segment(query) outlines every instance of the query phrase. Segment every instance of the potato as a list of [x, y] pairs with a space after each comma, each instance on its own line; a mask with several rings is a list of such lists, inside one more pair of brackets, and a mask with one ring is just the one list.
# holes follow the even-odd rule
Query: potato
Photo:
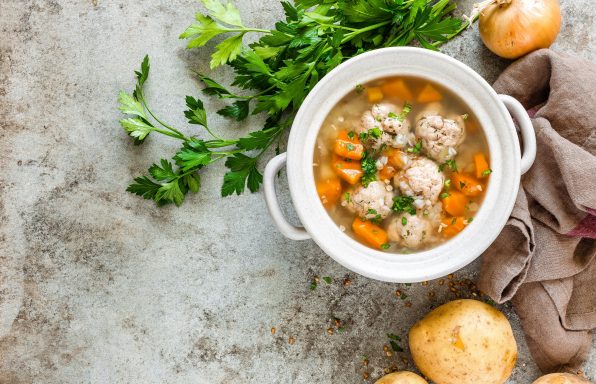
[[553, 373], [541, 377], [532, 383], [535, 384], [591, 384], [591, 382], [584, 378], [573, 374], [565, 373]]
[[395, 372], [387, 375], [375, 382], [375, 384], [428, 384], [428, 382], [418, 375], [414, 373], [407, 371], [403, 371], [399, 372]]
[[517, 357], [517, 348], [510, 324], [502, 313], [488, 304], [475, 300], [456, 300], [436, 308], [412, 327], [409, 333], [409, 344], [413, 359], [420, 371], [436, 384], [502, 384], [510, 376]]

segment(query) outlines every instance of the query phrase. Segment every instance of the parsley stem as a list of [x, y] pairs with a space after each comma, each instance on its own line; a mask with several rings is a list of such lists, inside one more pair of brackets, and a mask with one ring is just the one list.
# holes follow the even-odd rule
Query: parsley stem
[[[179, 131], [163, 122], [152, 112], [144, 98], [142, 91], [139, 91], [139, 98], [143, 106], [152, 117], [162, 126], [176, 134], [174, 135], [168, 134], [161, 130], [157, 129], [155, 131], [165, 134], [169, 136], [178, 138], [182, 140], [188, 141], [189, 139], [183, 134]], [[138, 88], [141, 89], [141, 87]]]

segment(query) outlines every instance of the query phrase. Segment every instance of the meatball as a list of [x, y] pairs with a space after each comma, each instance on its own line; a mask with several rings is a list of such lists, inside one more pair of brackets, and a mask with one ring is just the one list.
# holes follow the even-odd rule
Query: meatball
[[436, 203], [443, 187], [444, 183], [444, 176], [435, 162], [426, 158], [421, 157], [411, 161], [406, 169], [394, 177], [394, 184], [406, 195], [416, 197], [415, 205], [418, 209], [424, 206], [430, 206]]
[[432, 234], [433, 232], [433, 226], [430, 220], [420, 216], [420, 214], [412, 215], [404, 213], [393, 218], [387, 227], [387, 233], [390, 241], [400, 243], [400, 244], [412, 249], [417, 249], [424, 245]]
[[393, 192], [391, 192], [392, 187], [388, 186], [383, 182], [379, 181], [370, 182], [367, 187], [361, 186], [357, 187], [352, 193], [346, 194], [342, 203], [346, 208], [355, 213], [362, 218], [369, 219], [384, 219], [392, 212], [391, 208], [393, 203]]
[[423, 148], [428, 156], [442, 163], [453, 158], [457, 153], [456, 148], [463, 142], [465, 135], [463, 120], [461, 118], [456, 120], [446, 119], [439, 115], [434, 115], [421, 118], [418, 122], [416, 128], [416, 136], [421, 140]]
[[379, 137], [369, 137], [366, 144], [375, 149], [380, 148], [382, 144], [397, 148], [402, 148], [413, 141], [414, 137], [410, 132], [410, 124], [406, 119], [402, 120], [397, 117], [397, 113], [398, 109], [395, 105], [387, 103], [375, 104], [370, 111], [366, 111], [361, 118], [361, 126], [356, 130], [358, 134], [377, 128], [381, 130]]

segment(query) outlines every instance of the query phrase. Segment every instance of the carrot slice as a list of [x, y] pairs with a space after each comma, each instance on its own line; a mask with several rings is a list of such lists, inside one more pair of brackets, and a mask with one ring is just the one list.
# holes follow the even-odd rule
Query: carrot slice
[[388, 164], [394, 167], [395, 168], [404, 168], [405, 164], [404, 161], [405, 155], [402, 151], [392, 148], [388, 150], [387, 149], [386, 155], [388, 159]]
[[335, 177], [328, 179], [318, 182], [316, 186], [318, 194], [323, 204], [327, 208], [329, 208], [336, 204], [341, 194], [342, 190], [341, 183], [339, 179]]
[[355, 218], [352, 225], [352, 228], [355, 234], [363, 241], [367, 244], [373, 247], [380, 249], [385, 244], [387, 244], [388, 238], [386, 231], [380, 227], [374, 224], [369, 221], [365, 221], [359, 218]]
[[387, 97], [394, 97], [398, 98], [403, 101], [412, 101], [414, 98], [410, 90], [405, 83], [403, 79], [394, 79], [381, 86], [381, 90], [383, 94]]
[[383, 168], [382, 168], [380, 172], [379, 171], [380, 180], [390, 180], [397, 172], [397, 170], [393, 167], [389, 165], [388, 165]]
[[489, 176], [490, 172], [491, 172], [489, 166], [488, 162], [484, 154], [480, 152], [478, 152], [473, 156], [474, 160], [476, 177], [479, 179], [485, 177]]
[[467, 201], [468, 201], [467, 197], [463, 193], [456, 191], [451, 191], [448, 196], [442, 199], [442, 205], [444, 210], [449, 214], [453, 216], [462, 216], [465, 214]]
[[458, 190], [464, 194], [464, 195], [473, 197], [478, 196], [483, 193], [483, 187], [481, 183], [475, 178], [471, 175], [466, 173], [459, 172], [455, 172], [451, 174], [452, 185]]
[[444, 236], [449, 237], [449, 238], [454, 236], [461, 232], [467, 225], [464, 217], [454, 217], [442, 219], [443, 228], [441, 232]]
[[342, 157], [354, 160], [359, 160], [363, 157], [364, 153], [364, 147], [355, 133], [350, 134], [346, 131], [340, 131], [337, 138], [335, 142], [334, 152], [338, 155]]
[[384, 97], [383, 93], [379, 87], [370, 87], [366, 89], [368, 98], [369, 103], [377, 103], [381, 101]]
[[442, 94], [437, 90], [430, 84], [427, 84], [418, 95], [417, 100], [418, 102], [423, 103], [428, 103], [432, 102], [441, 101], [443, 98]]
[[333, 167], [338, 176], [350, 184], [355, 185], [359, 181], [363, 174], [360, 162], [356, 161], [348, 161], [335, 157], [333, 163]]

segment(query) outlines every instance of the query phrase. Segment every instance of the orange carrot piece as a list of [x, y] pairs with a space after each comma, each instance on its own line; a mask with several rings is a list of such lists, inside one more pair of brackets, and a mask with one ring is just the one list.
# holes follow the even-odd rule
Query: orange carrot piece
[[387, 244], [388, 238], [386, 231], [380, 227], [374, 224], [369, 221], [365, 221], [359, 218], [355, 218], [352, 225], [352, 228], [355, 234], [363, 241], [369, 245], [375, 248], [380, 249], [385, 244]]
[[363, 157], [364, 153], [364, 147], [355, 133], [354, 133], [351, 139], [347, 131], [340, 131], [337, 138], [335, 142], [334, 152], [338, 155], [342, 157], [354, 160], [359, 160]]
[[363, 174], [360, 162], [356, 161], [347, 161], [336, 157], [333, 162], [333, 168], [340, 178], [352, 185], [355, 185], [359, 181]]
[[318, 182], [316, 186], [318, 194], [323, 204], [327, 208], [329, 208], [336, 204], [341, 194], [342, 190], [341, 183], [339, 179], [335, 177]]
[[379, 171], [380, 180], [391, 180], [391, 179], [397, 172], [397, 171], [393, 166], [387, 165], [383, 168], [382, 168], [380, 172]]
[[415, 99], [412, 93], [405, 83], [403, 79], [395, 79], [388, 82], [381, 86], [381, 90], [383, 94], [387, 97], [393, 97], [398, 98], [403, 101], [411, 101]]
[[458, 190], [464, 194], [464, 195], [472, 197], [481, 195], [484, 189], [481, 183], [471, 175], [466, 173], [458, 172], [453, 172], [451, 176], [452, 185]]
[[432, 102], [441, 101], [443, 98], [442, 94], [437, 90], [430, 84], [427, 84], [418, 95], [417, 100], [417, 102], [424, 103], [428, 103]]
[[474, 157], [475, 170], [476, 176], [478, 179], [486, 177], [490, 174], [490, 170], [488, 162], [485, 156], [482, 152], [477, 152], [479, 153], [474, 154], [473, 159]]
[[404, 159], [405, 154], [402, 151], [392, 148], [388, 150], [387, 149], [386, 155], [388, 159], [388, 164], [392, 166], [397, 169], [402, 168], [405, 166]]
[[466, 210], [466, 206], [468, 199], [463, 193], [456, 191], [450, 191], [448, 196], [442, 199], [442, 205], [444, 210], [449, 214], [453, 216], [463, 216]]
[[368, 98], [369, 103], [377, 103], [381, 101], [384, 97], [383, 93], [379, 87], [370, 87], [366, 89]]
[[461, 232], [467, 225], [464, 217], [452, 217], [450, 218], [446, 218], [442, 219], [442, 223], [444, 226], [441, 232], [444, 236], [449, 237], [449, 238], [454, 236]]

